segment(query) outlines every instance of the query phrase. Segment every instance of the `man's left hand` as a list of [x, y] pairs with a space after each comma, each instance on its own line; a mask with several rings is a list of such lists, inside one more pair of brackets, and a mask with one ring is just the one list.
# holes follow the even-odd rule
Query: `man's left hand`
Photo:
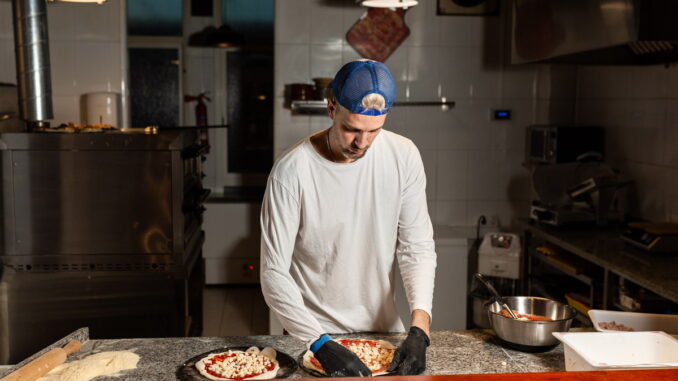
[[395, 351], [393, 360], [387, 371], [390, 373], [392, 372], [398, 375], [416, 375], [420, 374], [425, 370], [426, 364], [426, 348], [431, 344], [428, 335], [421, 329], [413, 325], [409, 331], [408, 335], [399, 348]]

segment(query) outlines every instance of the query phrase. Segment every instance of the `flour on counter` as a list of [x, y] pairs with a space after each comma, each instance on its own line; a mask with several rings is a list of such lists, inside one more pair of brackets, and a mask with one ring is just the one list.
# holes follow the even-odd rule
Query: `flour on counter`
[[124, 370], [135, 369], [139, 360], [139, 356], [133, 352], [127, 351], [112, 351], [93, 354], [82, 359], [66, 363], [58, 366], [36, 381], [87, 381], [99, 376], [110, 375]]

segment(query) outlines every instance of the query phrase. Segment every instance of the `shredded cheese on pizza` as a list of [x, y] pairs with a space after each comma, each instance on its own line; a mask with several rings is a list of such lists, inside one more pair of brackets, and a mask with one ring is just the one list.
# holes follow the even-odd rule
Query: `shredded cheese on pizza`
[[277, 365], [275, 361], [256, 350], [250, 350], [245, 352], [237, 351], [230, 351], [223, 353], [214, 355], [206, 359], [204, 366], [205, 371], [212, 376], [219, 378], [234, 380], [243, 380], [261, 375], [275, 369]]
[[358, 357], [372, 372], [381, 371], [387, 368], [392, 362], [395, 350], [386, 348], [373, 341], [357, 340], [340, 340], [340, 343], [358, 356]]
[[[387, 347], [378, 341], [370, 340], [346, 340], [337, 340], [337, 342], [351, 351], [356, 354], [359, 359], [368, 367], [373, 374], [384, 373], [394, 358], [395, 347]], [[317, 368], [322, 369], [322, 366], [318, 360], [314, 357], [310, 357], [309, 361]]]

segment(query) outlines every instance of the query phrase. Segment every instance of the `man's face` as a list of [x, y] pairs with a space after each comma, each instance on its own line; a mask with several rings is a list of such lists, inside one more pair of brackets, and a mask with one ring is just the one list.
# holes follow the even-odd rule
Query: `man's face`
[[352, 113], [340, 105], [335, 101], [330, 101], [328, 105], [328, 112], [333, 121], [332, 129], [330, 131], [330, 137], [333, 149], [340, 152], [346, 162], [351, 162], [363, 157], [374, 140], [381, 130], [385, 122], [386, 115], [372, 116]]

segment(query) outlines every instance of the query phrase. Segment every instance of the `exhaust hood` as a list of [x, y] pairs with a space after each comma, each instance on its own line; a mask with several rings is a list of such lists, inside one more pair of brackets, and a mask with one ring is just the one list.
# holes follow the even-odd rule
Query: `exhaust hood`
[[535, 62], [545, 62], [596, 65], [639, 65], [664, 64], [678, 60], [678, 1], [668, 0], [515, 0], [512, 15], [512, 45], [511, 62], [515, 64]]

